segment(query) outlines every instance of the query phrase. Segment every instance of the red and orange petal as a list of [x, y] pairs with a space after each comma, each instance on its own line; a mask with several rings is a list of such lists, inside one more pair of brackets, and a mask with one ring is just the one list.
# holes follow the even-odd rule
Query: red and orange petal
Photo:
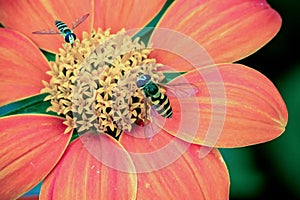
[[39, 200], [39, 196], [24, 196], [26, 197], [21, 197], [16, 200]]
[[[137, 171], [142, 168], [146, 169], [148, 168], [154, 170], [151, 172], [138, 174], [138, 184], [137, 199], [186, 199], [187, 196], [190, 199], [228, 199], [229, 193], [229, 178], [227, 169], [221, 155], [220, 154], [217, 149], [213, 149], [204, 157], [200, 158], [199, 155], [201, 148], [206, 148], [198, 145], [187, 143], [173, 136], [162, 130], [150, 140], [137, 138], [127, 134], [122, 135], [121, 142], [132, 157], [134, 163]], [[174, 154], [178, 154], [178, 159], [174, 157], [173, 161], [169, 160]], [[162, 163], [167, 164], [163, 167]], [[137, 153], [142, 156], [136, 156]]]
[[30, 38], [41, 48], [51, 52], [58, 52], [58, 48], [61, 47], [62, 43], [64, 42], [64, 38], [58, 34], [52, 35], [40, 35], [32, 34], [33, 31], [47, 30], [51, 29], [56, 31], [55, 20], [60, 20], [64, 22], [71, 28], [72, 26], [72, 22], [77, 18], [82, 17], [84, 14], [91, 13], [88, 19], [74, 30], [75, 34], [78, 33], [77, 36], [80, 40], [82, 37], [82, 31], [90, 31], [92, 27], [93, 18], [92, 7], [92, 0], [86, 0], [85, 2], [77, 0], [68, 0], [46, 1], [28, 1], [22, 0], [18, 1], [10, 0], [6, 1], [2, 0], [0, 2], [0, 19], [2, 24], [6, 27], [17, 30], [23, 33]]
[[155, 15], [160, 11], [164, 4], [165, 4], [166, 0], [153, 0], [150, 2], [147, 0], [141, 0], [137, 1], [131, 0], [122, 0], [114, 1], [100, 0], [94, 2], [94, 11], [95, 15], [94, 22], [94, 28], [96, 29], [100, 27], [105, 30], [106, 29], [111, 28], [112, 33], [115, 33], [124, 28], [127, 30], [135, 29], [135, 28], [139, 29], [143, 28], [146, 24], [150, 22]]
[[50, 77], [44, 73], [49, 70], [49, 66], [46, 59], [35, 44], [22, 34], [18, 32], [4, 28], [0, 28], [0, 41], [1, 39], [0, 49], [0, 106], [9, 103], [18, 99], [37, 94], [39, 94], [41, 89], [44, 87], [41, 80], [49, 81]]
[[[158, 28], [166, 28], [177, 31], [186, 35], [197, 41], [199, 45], [203, 46], [212, 58], [215, 63], [232, 62], [239, 60], [253, 53], [263, 46], [274, 37], [279, 30], [281, 25], [281, 19], [278, 13], [271, 8], [265, 0], [233, 0], [229, 1], [211, 0], [210, 1], [204, 0], [195, 1], [187, 3], [183, 0], [178, 0], [173, 3], [167, 11], [165, 15], [159, 23]], [[158, 62], [166, 64], [170, 66], [176, 66], [177, 71], [186, 71], [192, 69], [181, 59], [177, 60], [176, 56], [170, 54], [161, 50], [155, 50], [152, 54], [153, 57], [157, 58]]]
[[[170, 98], [173, 109], [173, 121], [165, 124], [164, 129], [182, 139], [191, 142], [208, 146], [217, 147], [237, 147], [250, 145], [265, 142], [273, 139], [279, 136], [285, 129], [288, 118], [287, 108], [279, 92], [270, 80], [254, 69], [238, 64], [221, 64], [219, 65], [206, 67], [188, 73], [170, 83], [175, 83], [181, 79], [186, 80], [198, 87], [199, 91], [196, 95], [196, 99], [198, 106], [191, 107], [195, 101], [194, 96], [186, 98], [178, 99]], [[177, 131], [184, 117], [182, 119], [182, 113], [194, 113], [198, 108], [200, 117], [195, 119], [199, 121], [199, 126], [190, 127], [187, 131], [181, 131], [179, 135]], [[190, 123], [194, 123], [192, 117]]]
[[[74, 200], [89, 199], [136, 199], [137, 181], [136, 174], [123, 172], [116, 170], [105, 165], [95, 158], [86, 148], [79, 138], [71, 143], [60, 162], [44, 181], [41, 190], [40, 199], [70, 199]], [[110, 146], [116, 146], [123, 149], [121, 145], [114, 139], [109, 136], [102, 134], [101, 139], [102, 144], [105, 143]], [[130, 172], [134, 167], [127, 153], [126, 155], [126, 166]], [[110, 149], [103, 149], [103, 151], [98, 153], [105, 153], [110, 154]], [[110, 157], [115, 160], [114, 158], [115, 154], [111, 154]], [[97, 144], [97, 138], [100, 135], [95, 135]], [[85, 135], [81, 136], [85, 138]]]
[[57, 117], [40, 115], [17, 115], [15, 116], [5, 117], [0, 119], [0, 156], [0, 186], [1, 184], [0, 193], [1, 199], [15, 199], [31, 189], [37, 184], [49, 173], [59, 160], [66, 148], [72, 134], [63, 134], [66, 127], [62, 124], [63, 119]]
[[92, 27], [105, 29], [112, 28], [112, 32], [116, 32], [123, 28], [129, 29], [136, 28], [141, 28], [147, 24], [160, 10], [163, 6], [166, 0], [155, 0], [150, 3], [146, 0], [138, 1], [129, 0], [119, 1], [94, 1], [90, 0], [82, 1], [77, 0], [59, 1], [51, 1], [35, 2], [31, 3], [24, 0], [19, 1], [0, 1], [0, 15], [1, 23], [6, 27], [15, 29], [24, 33], [34, 41], [41, 48], [51, 52], [57, 52], [59, 48], [64, 40], [60, 35], [35, 35], [31, 32], [40, 30], [51, 29], [56, 30], [54, 23], [55, 20], [60, 20], [66, 23], [70, 28], [75, 19], [87, 13], [91, 13], [88, 19], [75, 29], [75, 34], [77, 33], [78, 38], [81, 39], [81, 31], [90, 31]]

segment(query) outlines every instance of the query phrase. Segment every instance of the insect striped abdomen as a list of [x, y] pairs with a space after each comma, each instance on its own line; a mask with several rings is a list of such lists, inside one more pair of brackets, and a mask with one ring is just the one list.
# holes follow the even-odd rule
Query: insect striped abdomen
[[62, 33], [66, 33], [67, 31], [71, 32], [71, 31], [67, 26], [66, 24], [61, 21], [57, 20], [56, 19], [55, 24], [58, 30]]
[[159, 91], [156, 93], [160, 96], [159, 97], [151, 96], [151, 100], [154, 108], [161, 116], [167, 118], [171, 118], [172, 116], [172, 108], [171, 108], [169, 100], [166, 95], [165, 95]]
[[167, 118], [171, 118], [172, 116], [172, 109], [170, 105], [169, 98], [168, 100], [167, 96], [160, 92], [158, 86], [151, 81], [145, 86], [145, 90], [147, 94], [147, 96], [149, 96], [153, 105], [153, 107], [157, 112], [159, 114], [163, 117]]
[[150, 98], [150, 100], [154, 109], [155, 109], [157, 113], [166, 118], [171, 118], [172, 116], [172, 109], [170, 103], [170, 102], [167, 96], [160, 92], [160, 90], [157, 84], [156, 84], [151, 81], [151, 77], [149, 75], [145, 74], [145, 75], [140, 76], [137, 81], [137, 86], [142, 89], [143, 92], [146, 97], [146, 98]]

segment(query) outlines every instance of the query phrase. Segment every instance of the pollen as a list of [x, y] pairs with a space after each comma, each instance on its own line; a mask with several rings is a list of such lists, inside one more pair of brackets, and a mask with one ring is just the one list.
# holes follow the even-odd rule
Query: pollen
[[52, 77], [49, 82], [43, 81], [45, 88], [40, 92], [49, 94], [44, 101], [51, 101], [51, 106], [46, 110], [55, 112], [66, 119], [64, 123], [67, 127], [65, 133], [69, 132], [76, 128], [78, 133], [83, 133], [89, 131], [108, 134], [117, 139], [125, 131], [130, 132], [135, 124], [145, 123], [150, 108], [141, 90], [137, 87], [136, 82], [138, 77], [143, 74], [149, 74], [155, 83], [164, 79], [163, 74], [158, 72], [158, 68], [162, 65], [157, 63], [155, 59], [148, 58], [152, 49], [146, 46], [137, 38], [133, 40], [124, 30], [112, 35], [109, 29], [105, 31], [100, 30], [94, 30], [89, 33], [84, 32], [82, 41], [76, 40], [73, 47], [66, 42], [59, 51], [54, 62], [50, 62], [50, 70], [46, 73]]

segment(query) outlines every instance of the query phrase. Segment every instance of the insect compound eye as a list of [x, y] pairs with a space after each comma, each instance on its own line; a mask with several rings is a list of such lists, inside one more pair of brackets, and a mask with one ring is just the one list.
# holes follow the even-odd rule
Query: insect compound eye
[[140, 88], [144, 86], [145, 85], [145, 81], [140, 79], [138, 79], [137, 82], [137, 87]]
[[146, 83], [150, 81], [151, 77], [150, 76], [146, 74], [147, 75], [142, 75], [138, 78], [137, 82], [137, 86], [140, 88], [144, 86], [145, 86]]
[[65, 42], [70, 43], [70, 38], [69, 40], [70, 35], [66, 35], [65, 38]]
[[73, 44], [76, 39], [76, 35], [73, 33], [69, 33], [71, 34], [67, 34], [65, 37], [65, 41], [68, 43], [69, 43]]
[[73, 32], [71, 35], [72, 35], [74, 42], [76, 40], [76, 36]]

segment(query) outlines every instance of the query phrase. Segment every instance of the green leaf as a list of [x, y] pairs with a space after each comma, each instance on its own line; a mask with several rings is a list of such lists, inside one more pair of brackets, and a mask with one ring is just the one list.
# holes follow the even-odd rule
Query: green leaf
[[135, 35], [133, 36], [133, 40], [138, 37], [140, 38], [140, 42], [141, 41], [147, 46], [148, 43], [154, 29], [157, 25], [158, 21], [159, 22], [163, 15], [169, 7], [174, 1], [175, 0], [167, 0], [167, 1], [163, 7], [160, 11], [145, 27]]
[[55, 54], [45, 51], [41, 49], [40, 49], [50, 63], [50, 61], [55, 61]]
[[165, 77], [163, 81], [162, 79], [162, 83], [165, 84], [166, 84], [177, 77], [186, 73], [187, 72], [166, 72], [164, 73], [163, 73]]
[[51, 105], [49, 101], [44, 101], [44, 98], [49, 94], [40, 94], [31, 97], [14, 102], [0, 107], [0, 117], [5, 116], [17, 114], [26, 114], [33, 113], [40, 114], [44, 114], [57, 115], [53, 112], [46, 112], [46, 109]]
[[70, 143], [79, 137], [79, 135], [76, 128], [75, 130], [74, 128], [72, 135], [70, 142]]

